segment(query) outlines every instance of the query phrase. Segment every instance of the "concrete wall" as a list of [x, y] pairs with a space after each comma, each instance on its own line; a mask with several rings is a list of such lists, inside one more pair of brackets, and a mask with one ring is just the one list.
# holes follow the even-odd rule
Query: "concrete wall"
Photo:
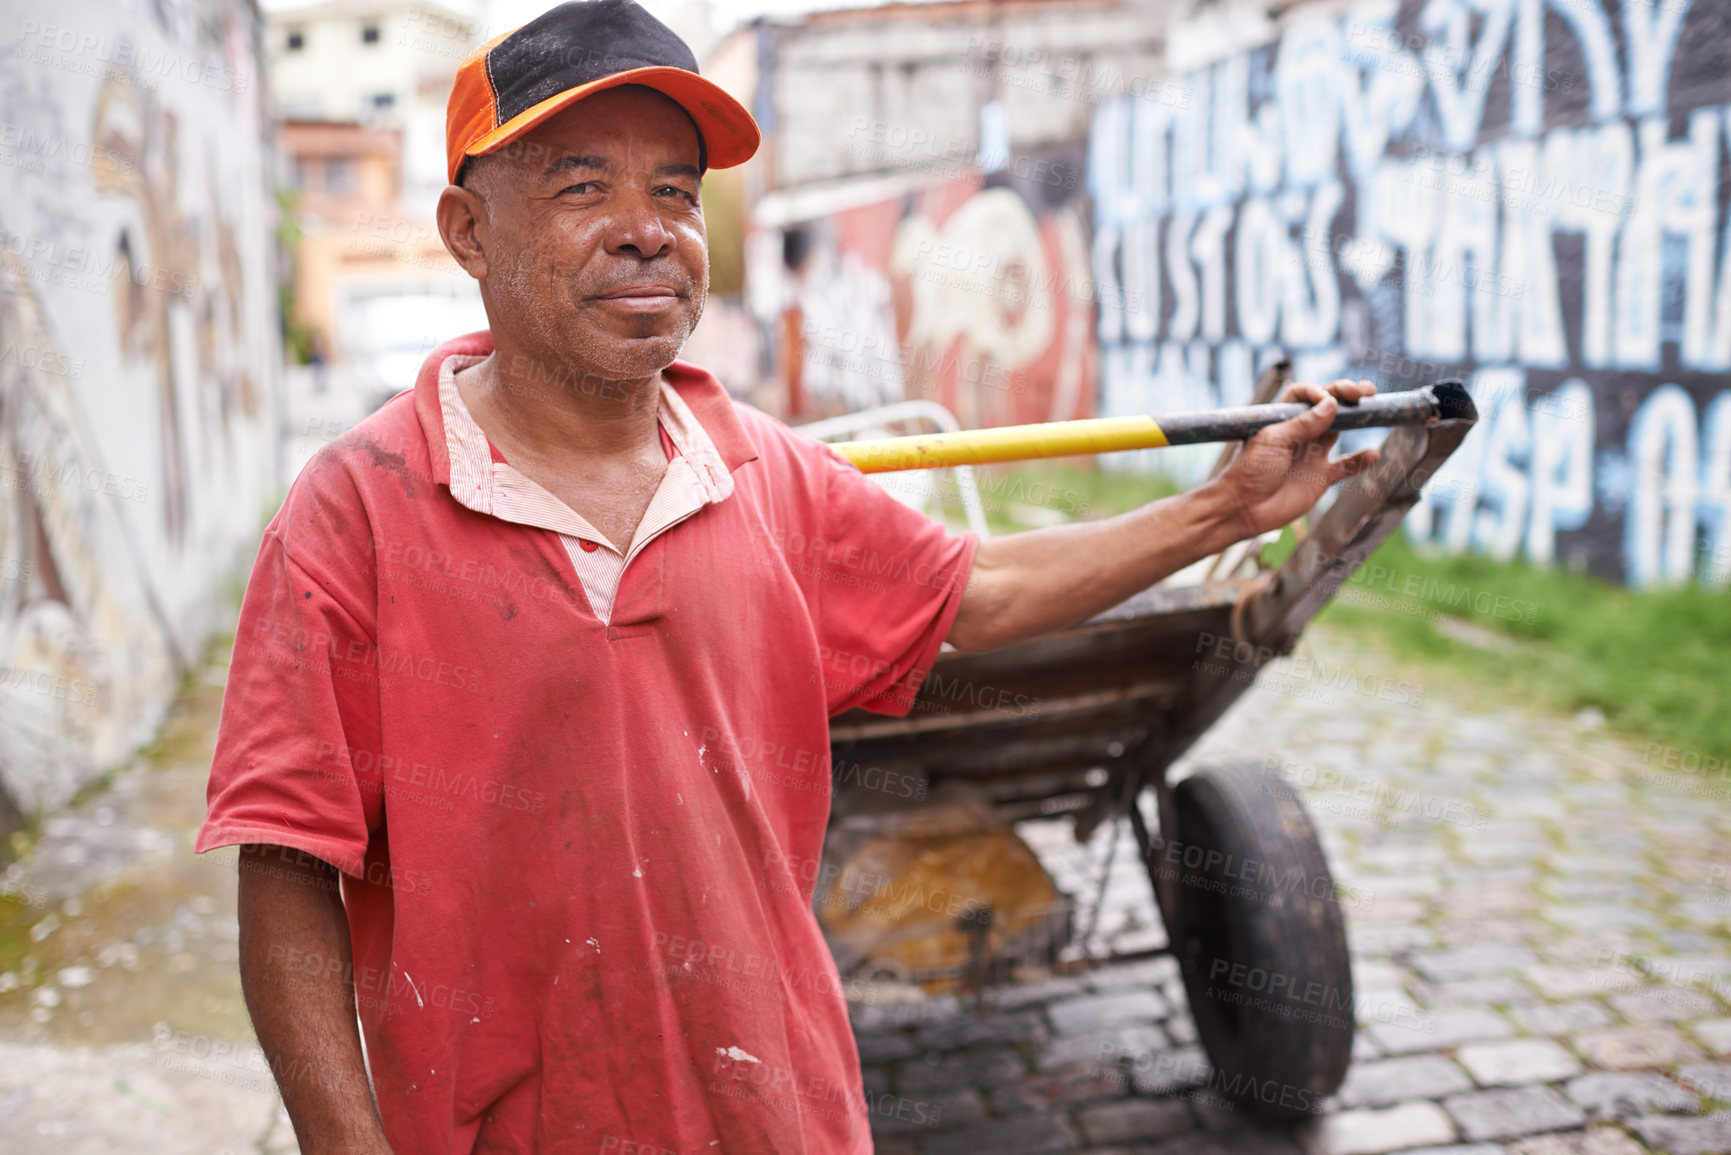
[[[1181, 410], [1243, 400], [1260, 365], [1290, 353], [1304, 379], [1365, 376], [1399, 388], [1453, 375], [1469, 379], [1485, 420], [1405, 523], [1411, 536], [1453, 548], [1583, 567], [1636, 586], [1731, 581], [1731, 239], [1727, 232], [1731, 80], [1724, 63], [1731, 5], [1680, 0], [1377, 0], [1353, 5], [1307, 4], [1287, 10], [1276, 25], [1219, 3], [1171, 30], [1172, 53], [1199, 66], [1171, 81], [1186, 100], [1113, 98], [1095, 111], [1090, 140], [1094, 268], [1101, 290], [1102, 393], [1105, 413]], [[1213, 454], [1166, 454], [1139, 463], [1194, 478]]]
[[1085, 139], [1093, 106], [1107, 94], [1143, 90], [1162, 70], [1162, 24], [1150, 4], [1040, 3], [996, 6], [959, 3], [815, 15], [799, 25], [774, 27], [770, 80], [773, 110], [769, 127], [776, 188], [883, 172], [929, 171], [942, 164], [972, 163], [981, 144], [981, 108], [994, 101], [1002, 107], [1010, 147], [1022, 149]]
[[0, 21], [0, 826], [60, 806], [84, 783], [150, 738], [186, 667], [211, 632], [233, 619], [229, 595], [252, 555], [275, 477], [278, 341], [271, 245], [274, 218], [265, 178], [266, 129], [260, 112], [256, 10], [244, 0], [142, 6], [118, 0], [20, 0]]
[[[1158, 88], [1163, 30], [1159, 2], [960, 3], [820, 12], [796, 22], [765, 22], [739, 33], [716, 59], [735, 63], [719, 72], [752, 107], [765, 131], [766, 147], [743, 175], [753, 227], [746, 246], [744, 304], [758, 323], [759, 404], [796, 421], [907, 399], [937, 399], [970, 426], [1047, 420], [1091, 414], [1096, 401], [1083, 144], [1095, 103], [1110, 95]], [[749, 47], [756, 67], [742, 66]]]

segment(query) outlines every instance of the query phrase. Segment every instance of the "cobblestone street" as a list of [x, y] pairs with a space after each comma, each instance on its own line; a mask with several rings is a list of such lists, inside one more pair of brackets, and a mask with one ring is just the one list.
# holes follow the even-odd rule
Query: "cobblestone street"
[[[1411, 693], [1381, 696], [1337, 690], [1328, 704], [1277, 667], [1195, 748], [1184, 767], [1243, 757], [1269, 759], [1299, 789], [1324, 837], [1348, 919], [1359, 1025], [1354, 1068], [1320, 1119], [1276, 1131], [1254, 1128], [1214, 1093], [1172, 958], [1157, 958], [957, 1001], [859, 1007], [855, 1019], [882, 1153], [1152, 1152], [1161, 1155], [1359, 1155], [1422, 1150], [1427, 1155], [1696, 1155], [1731, 1151], [1731, 946], [1724, 932], [1730, 915], [1731, 809], [1725, 782], [1658, 771], [1692, 759], [1601, 734], [1594, 716], [1569, 719], [1518, 713], [1419, 667], [1396, 671], [1386, 655], [1352, 649], [1339, 636], [1317, 630], [1305, 643], [1330, 666], [1404, 680]], [[1127, 953], [1164, 938], [1130, 834], [1120, 833], [1095, 946]], [[1022, 828], [1066, 891], [1092, 897], [1112, 834], [1078, 849], [1057, 822]]]
[[[861, 1004], [855, 1015], [879, 1149], [884, 1155], [1087, 1151], [1206, 1155], [1361, 1155], [1414, 1150], [1455, 1155], [1615, 1155], [1731, 1152], [1731, 944], [1725, 933], [1731, 912], [1731, 808], [1720, 781], [1650, 773], [1675, 753], [1603, 735], [1593, 720], [1526, 715], [1319, 630], [1305, 644], [1331, 664], [1403, 679], [1423, 690], [1400, 701], [1336, 688], [1329, 704], [1277, 669], [1211, 733], [1186, 764], [1272, 755], [1323, 829], [1349, 922], [1360, 1027], [1355, 1067], [1324, 1116], [1294, 1128], [1259, 1131], [1227, 1107], [1211, 1085], [1172, 959], [1159, 957], [997, 990], [980, 999]], [[281, 1153], [296, 1149], [250, 1035], [235, 975], [234, 854], [190, 855], [224, 668], [217, 662], [196, 677], [151, 753], [45, 829], [28, 855], [8, 872], [0, 932], [0, 1149], [25, 1155]], [[1104, 893], [1090, 948], [1128, 954], [1164, 939], [1132, 838], [1106, 830], [1077, 848], [1064, 821], [1026, 823], [1021, 831], [1083, 908]]]

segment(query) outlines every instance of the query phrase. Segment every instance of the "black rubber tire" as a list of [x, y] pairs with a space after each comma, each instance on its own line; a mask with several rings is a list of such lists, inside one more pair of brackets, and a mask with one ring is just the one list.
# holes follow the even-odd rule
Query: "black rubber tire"
[[1214, 1068], [1208, 1089], [1262, 1122], [1288, 1122], [1311, 1115], [1341, 1085], [1350, 1061], [1354, 1031], [1352, 979], [1342, 910], [1320, 841], [1292, 787], [1266, 766], [1255, 762], [1228, 764], [1200, 771], [1173, 788], [1176, 837], [1156, 838], [1149, 871], [1177, 871], [1175, 926], [1169, 928], [1199, 1037]]

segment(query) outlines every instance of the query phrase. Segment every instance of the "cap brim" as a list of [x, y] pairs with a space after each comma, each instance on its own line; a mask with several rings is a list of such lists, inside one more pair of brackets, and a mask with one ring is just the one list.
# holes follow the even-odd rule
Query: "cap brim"
[[740, 165], [754, 155], [761, 141], [761, 132], [749, 112], [724, 89], [696, 73], [673, 67], [655, 66], [624, 71], [564, 91], [534, 105], [477, 139], [464, 150], [464, 156], [477, 156], [495, 152], [575, 102], [603, 90], [626, 85], [639, 85], [659, 91], [680, 105], [693, 120], [703, 138], [709, 168], [718, 169]]

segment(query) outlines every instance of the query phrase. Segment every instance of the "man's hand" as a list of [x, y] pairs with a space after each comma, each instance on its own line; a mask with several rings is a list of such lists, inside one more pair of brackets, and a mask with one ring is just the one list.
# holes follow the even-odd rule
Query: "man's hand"
[[1376, 391], [1369, 382], [1337, 381], [1328, 386], [1290, 385], [1279, 400], [1311, 402], [1311, 410], [1257, 433], [1223, 474], [1200, 488], [1103, 521], [1082, 522], [999, 537], [980, 543], [962, 602], [946, 640], [961, 650], [981, 650], [1007, 645], [1085, 620], [1189, 565], [1238, 541], [1284, 526], [1310, 509], [1329, 486], [1372, 465], [1378, 452], [1369, 448], [1332, 463], [1327, 457], [1337, 438], [1328, 431], [1340, 399], [1357, 400]]
[[1333, 461], [1329, 457], [1338, 436], [1328, 432], [1341, 401], [1353, 402], [1376, 393], [1374, 384], [1367, 381], [1337, 380], [1325, 387], [1309, 384], [1290, 384], [1278, 400], [1308, 402], [1313, 407], [1299, 416], [1264, 429], [1247, 441], [1231, 465], [1211, 483], [1233, 515], [1233, 532], [1238, 541], [1284, 527], [1308, 511], [1331, 485], [1370, 468], [1378, 458], [1377, 449], [1366, 449]]

